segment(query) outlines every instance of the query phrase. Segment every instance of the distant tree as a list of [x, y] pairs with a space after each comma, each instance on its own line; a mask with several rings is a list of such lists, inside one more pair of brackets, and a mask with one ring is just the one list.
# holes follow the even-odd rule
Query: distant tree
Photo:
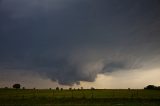
[[8, 89], [8, 87], [4, 87], [4, 89]]
[[72, 90], [72, 88], [69, 88], [69, 90]]
[[25, 90], [25, 87], [22, 87], [23, 90]]
[[156, 89], [157, 87], [153, 85], [149, 85], [144, 88], [145, 89]]
[[20, 89], [21, 85], [19, 84], [15, 84], [14, 83], [13, 88]]
[[61, 91], [63, 91], [63, 88], [61, 88]]
[[59, 87], [56, 87], [56, 90], [59, 90]]
[[52, 88], [49, 88], [49, 90], [52, 90]]
[[93, 87], [91, 87], [91, 90], [95, 90], [95, 88]]
[[83, 87], [81, 87], [81, 90], [83, 90]]

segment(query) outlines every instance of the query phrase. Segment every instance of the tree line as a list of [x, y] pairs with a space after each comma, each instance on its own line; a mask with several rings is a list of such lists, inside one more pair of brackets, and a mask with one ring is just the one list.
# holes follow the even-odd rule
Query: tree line
[[160, 90], [160, 86], [151, 85], [147, 85], [149, 86], [144, 87], [144, 89], [153, 90]]
[[[149, 90], [160, 90], [160, 86], [151, 85], [147, 85], [149, 86], [144, 87], [144, 89]], [[13, 87], [15, 89], [20, 89], [21, 87], [21, 85], [19, 84], [13, 84], [12, 88]], [[61, 90], [62, 92], [63, 88], [56, 87], [55, 90]], [[69, 88], [69, 90], [76, 90], [75, 88]], [[79, 88], [77, 90], [83, 90], [83, 87]], [[94, 90], [96, 88], [91, 87], [91, 90]], [[22, 89], [25, 89], [25, 87], [22, 87]], [[48, 88], [51, 90], [53, 88]], [[4, 87], [7, 88], [9, 87]], [[32, 88], [35, 89], [37, 88]], [[130, 91], [130, 88], [129, 89]]]

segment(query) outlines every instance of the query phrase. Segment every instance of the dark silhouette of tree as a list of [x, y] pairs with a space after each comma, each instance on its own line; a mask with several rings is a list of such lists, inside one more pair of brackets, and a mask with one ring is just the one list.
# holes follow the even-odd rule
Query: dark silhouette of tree
[[149, 85], [147, 86], [143, 89], [148, 89], [153, 90], [151, 89], [156, 89], [157, 87], [153, 85]]
[[59, 90], [59, 87], [56, 87], [56, 90]]
[[63, 88], [61, 88], [61, 91], [63, 91]]
[[91, 87], [91, 90], [95, 90], [95, 88], [93, 87]]
[[13, 88], [20, 89], [21, 85], [19, 84], [15, 84], [14, 83]]
[[4, 87], [4, 89], [8, 89], [8, 87]]
[[83, 87], [81, 87], [81, 90], [83, 90]]

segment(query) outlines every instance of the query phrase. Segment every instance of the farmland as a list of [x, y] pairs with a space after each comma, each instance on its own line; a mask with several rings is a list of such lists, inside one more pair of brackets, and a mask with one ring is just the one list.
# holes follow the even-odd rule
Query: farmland
[[46, 89], [46, 90], [26, 89], [0, 89], [0, 106], [48, 106], [160, 106], [160, 90], [137, 90], [119, 89], [111, 89], [91, 90], [52, 90]]

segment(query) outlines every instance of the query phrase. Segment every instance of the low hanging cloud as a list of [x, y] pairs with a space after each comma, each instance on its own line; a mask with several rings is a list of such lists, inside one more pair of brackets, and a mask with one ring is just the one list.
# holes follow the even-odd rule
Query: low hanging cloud
[[99, 74], [110, 74], [119, 71], [129, 71], [135, 69], [148, 69], [159, 68], [160, 52], [159, 45], [160, 47], [160, 33], [159, 29], [160, 25], [159, 4], [158, 0], [153, 1], [147, 0], [136, 0], [129, 2], [125, 0], [120, 1], [116, 0], [112, 1], [101, 0], [103, 1], [89, 0], [87, 1], [75, 0], [15, 0], [0, 0], [0, 15], [1, 13], [0, 22], [0, 50], [1, 48], [0, 57], [0, 73], [6, 70], [12, 70], [15, 72], [21, 72], [21, 70], [31, 73], [34, 72], [45, 78], [46, 77], [63, 85], [71, 85], [78, 84], [82, 81], [94, 82]]

